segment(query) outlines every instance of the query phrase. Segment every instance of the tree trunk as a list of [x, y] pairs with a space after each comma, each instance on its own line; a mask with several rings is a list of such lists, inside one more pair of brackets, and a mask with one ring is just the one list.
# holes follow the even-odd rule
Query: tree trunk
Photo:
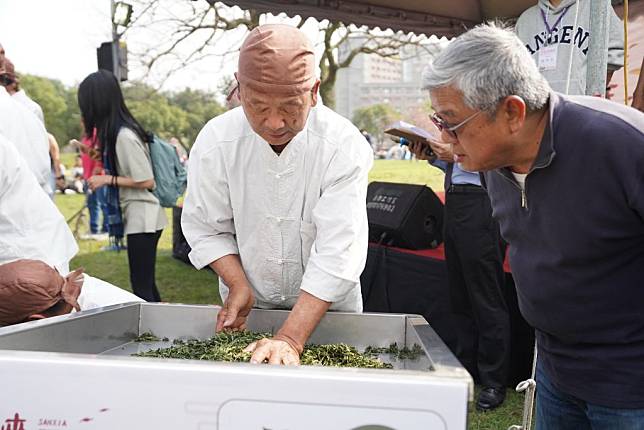
[[331, 109], [335, 109], [335, 94], [334, 90], [335, 84], [335, 79], [333, 80], [328, 80], [322, 83], [321, 83], [319, 92], [323, 102], [323, 104]]

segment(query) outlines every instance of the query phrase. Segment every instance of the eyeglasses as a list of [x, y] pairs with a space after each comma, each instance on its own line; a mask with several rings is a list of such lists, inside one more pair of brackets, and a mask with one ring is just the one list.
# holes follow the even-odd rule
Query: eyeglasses
[[458, 139], [456, 132], [457, 129], [465, 125], [471, 120], [482, 112], [479, 110], [458, 124], [453, 126], [452, 126], [447, 123], [440, 117], [435, 113], [431, 114], [430, 117], [431, 120], [441, 132], [444, 131], [453, 139]]

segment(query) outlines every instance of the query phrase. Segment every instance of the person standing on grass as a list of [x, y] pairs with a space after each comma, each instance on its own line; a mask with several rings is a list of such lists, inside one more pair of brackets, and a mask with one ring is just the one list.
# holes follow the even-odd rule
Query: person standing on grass
[[[441, 139], [450, 143], [457, 162], [468, 171], [481, 171], [502, 236], [509, 245], [509, 253], [521, 313], [534, 328], [538, 346], [536, 430], [640, 430], [644, 428], [644, 315], [642, 311], [644, 268], [644, 114], [632, 108], [597, 97], [564, 95], [554, 92], [515, 33], [496, 25], [480, 25], [455, 39], [429, 65], [423, 78], [442, 130]], [[470, 121], [453, 136], [450, 131], [469, 117]]]
[[298, 28], [273, 24], [260, 26], [251, 31], [240, 48], [236, 90], [242, 105], [210, 120], [200, 132], [190, 154], [188, 173], [188, 188], [182, 215], [182, 230], [193, 251], [188, 255], [197, 269], [209, 266], [219, 275], [223, 308], [218, 315], [216, 330], [242, 328], [252, 307], [292, 309], [285, 322], [273, 338], [261, 340], [249, 347], [252, 363], [297, 364], [305, 343], [328, 309], [359, 312], [363, 309], [359, 278], [367, 260], [368, 228], [365, 200], [373, 154], [357, 128], [346, 119], [318, 103], [319, 80], [315, 76], [315, 56], [311, 43]]
[[108, 216], [105, 203], [107, 187], [100, 187], [90, 193], [88, 180], [93, 176], [103, 174], [100, 147], [97, 141], [95, 129], [94, 133], [90, 136], [83, 134], [81, 141], [74, 139], [70, 140], [70, 144], [76, 147], [80, 152], [83, 173], [84, 187], [84, 191], [86, 194], [86, 203], [89, 213], [90, 232], [87, 238], [92, 239], [103, 239], [109, 233], [108, 222]]
[[100, 70], [87, 76], [81, 83], [78, 90], [78, 100], [86, 136], [93, 136], [94, 130], [103, 152], [102, 163], [107, 174], [91, 176], [88, 181], [91, 190], [107, 187], [108, 224], [110, 237], [117, 240], [125, 235], [127, 239], [127, 248], [131, 287], [135, 294], [147, 301], [155, 302], [162, 301], [154, 278], [158, 242], [163, 229], [167, 224], [165, 212], [152, 192], [155, 187], [154, 177], [149, 149], [149, 143], [152, 137], [131, 114], [125, 104], [119, 83], [110, 71]]

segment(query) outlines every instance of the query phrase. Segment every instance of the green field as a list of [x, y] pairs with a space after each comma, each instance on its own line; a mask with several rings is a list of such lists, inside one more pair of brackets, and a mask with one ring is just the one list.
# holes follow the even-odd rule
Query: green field
[[[172, 229], [170, 225], [163, 232], [159, 246], [156, 273], [157, 285], [164, 301], [180, 303], [199, 304], [220, 303], [216, 277], [208, 270], [199, 271], [171, 257], [171, 247]], [[84, 267], [86, 272], [130, 291], [127, 258], [127, 252], [108, 252], [99, 250], [106, 242], [78, 240], [80, 251], [71, 263], [71, 268]], [[425, 184], [437, 192], [443, 189], [443, 173], [422, 161], [376, 160], [370, 175], [370, 181], [377, 181]], [[469, 430], [498, 430], [505, 429], [513, 424], [520, 424], [522, 408], [523, 397], [509, 390], [508, 398], [502, 407], [492, 412], [480, 413], [471, 410], [469, 420]], [[84, 206], [85, 195], [56, 195], [56, 203], [67, 220]], [[64, 154], [63, 161], [68, 167], [73, 160], [73, 154]], [[80, 228], [80, 233], [87, 233], [88, 227], [84, 223]], [[171, 211], [167, 210], [168, 219], [171, 220]]]

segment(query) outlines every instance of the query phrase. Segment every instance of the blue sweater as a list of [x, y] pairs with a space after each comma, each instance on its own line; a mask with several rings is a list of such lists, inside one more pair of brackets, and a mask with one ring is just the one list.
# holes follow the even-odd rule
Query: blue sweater
[[515, 279], [521, 312], [529, 323], [536, 328], [539, 357], [546, 373], [558, 389], [588, 402], [615, 408], [644, 408], [644, 114], [614, 102], [588, 97], [568, 97], [552, 93], [549, 104], [549, 122], [540, 145], [539, 152], [525, 183], [525, 196], [509, 170], [505, 168], [485, 173], [485, 178], [495, 217], [499, 223], [503, 237], [510, 245], [510, 262]]

